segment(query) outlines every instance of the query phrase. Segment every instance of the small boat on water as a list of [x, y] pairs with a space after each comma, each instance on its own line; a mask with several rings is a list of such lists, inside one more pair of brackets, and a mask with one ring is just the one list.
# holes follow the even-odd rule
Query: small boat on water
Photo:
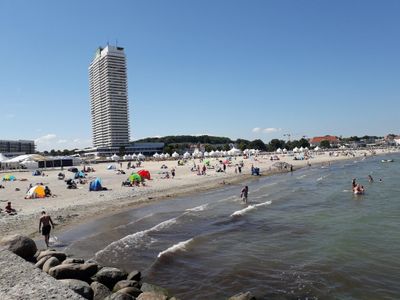
[[394, 162], [394, 160], [392, 159], [382, 159], [381, 162], [383, 163], [390, 162]]

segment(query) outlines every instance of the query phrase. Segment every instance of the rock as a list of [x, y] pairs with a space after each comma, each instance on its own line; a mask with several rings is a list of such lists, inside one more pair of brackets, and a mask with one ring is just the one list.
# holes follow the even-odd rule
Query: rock
[[143, 283], [141, 287], [141, 290], [144, 292], [152, 292], [158, 294], [164, 295], [168, 297], [172, 297], [171, 296], [167, 289], [151, 284], [145, 283]]
[[98, 270], [96, 264], [90, 264], [86, 263], [84, 264], [62, 264], [52, 268], [48, 271], [50, 275], [57, 279], [77, 279], [85, 281], [90, 281], [90, 279]]
[[83, 264], [84, 262], [84, 260], [83, 259], [71, 258], [67, 258], [61, 263], [64, 264]]
[[133, 287], [140, 288], [140, 283], [134, 280], [121, 280], [114, 285], [113, 292], [116, 292], [121, 289], [128, 287]]
[[110, 295], [111, 295], [111, 291], [104, 285], [100, 283], [95, 281], [90, 285], [93, 291], [93, 300], [102, 300]]
[[109, 267], [104, 267], [93, 276], [92, 279], [93, 281], [97, 281], [105, 285], [109, 288], [112, 289], [117, 282], [126, 279], [128, 274], [125, 272], [117, 268]]
[[27, 260], [32, 260], [37, 250], [37, 249], [36, 245], [34, 241], [28, 237], [20, 235], [10, 235], [12, 236], [7, 236], [3, 238], [0, 242], [0, 249], [3, 249], [8, 250]]
[[139, 289], [135, 287], [126, 287], [121, 289], [116, 293], [118, 293], [127, 294], [132, 296], [136, 298], [138, 296], [143, 292]]
[[160, 294], [153, 292], [144, 292], [138, 296], [137, 299], [138, 300], [166, 300], [169, 298], [165, 295]]
[[40, 253], [37, 259], [40, 260], [42, 258], [47, 256], [51, 257], [55, 257], [61, 262], [63, 262], [66, 258], [66, 254], [62, 252], [58, 251], [50, 250], [45, 250]]
[[35, 264], [35, 267], [39, 267], [37, 268], [42, 269], [44, 264], [44, 263], [51, 257], [47, 256], [42, 258]]
[[69, 288], [78, 294], [87, 299], [92, 299], [93, 297], [93, 292], [89, 284], [83, 281], [74, 279], [61, 279], [63, 280], [58, 280], [67, 286]]
[[55, 257], [49, 257], [51, 258], [47, 259], [43, 266], [43, 271], [47, 273], [49, 273], [50, 268], [54, 267], [60, 264], [60, 261]]
[[131, 280], [140, 281], [141, 279], [141, 272], [136, 270], [135, 270], [131, 272], [130, 272], [128, 276], [127, 275], [127, 280]]
[[256, 300], [256, 299], [250, 292], [246, 292], [246, 293], [241, 292], [241, 293], [235, 295], [229, 298], [228, 300]]
[[135, 298], [128, 294], [120, 293], [116, 293], [112, 294], [104, 299], [105, 300], [135, 300]]

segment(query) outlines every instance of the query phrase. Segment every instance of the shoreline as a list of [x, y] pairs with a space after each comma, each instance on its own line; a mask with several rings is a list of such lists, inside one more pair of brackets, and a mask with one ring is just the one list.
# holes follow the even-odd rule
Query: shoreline
[[[203, 191], [215, 190], [222, 186], [222, 182], [228, 185], [238, 185], [244, 181], [290, 172], [290, 170], [272, 170], [270, 166], [277, 161], [271, 161], [266, 157], [258, 157], [256, 161], [244, 160], [244, 172], [236, 175], [229, 167], [226, 173], [212, 173], [206, 176], [193, 177], [191, 172], [185, 171], [174, 179], [163, 179], [155, 178], [149, 184], [159, 184], [155, 187], [151, 186], [148, 191], [142, 186], [137, 194], [122, 193], [121, 188], [115, 192], [120, 182], [114, 178], [122, 179], [110, 173], [114, 182], [111, 191], [97, 192], [83, 192], [76, 196], [70, 193], [71, 197], [64, 199], [50, 198], [47, 207], [38, 205], [24, 214], [0, 218], [0, 231], [2, 235], [18, 234], [24, 234], [37, 239], [40, 235], [37, 229], [38, 217], [41, 210], [45, 209], [52, 217], [56, 224], [55, 229], [59, 232], [63, 232], [69, 229], [97, 219], [116, 214], [138, 207], [170, 198], [175, 198], [199, 193]], [[310, 160], [294, 161], [292, 156], [282, 156], [279, 161], [294, 165], [294, 172], [307, 166], [309, 162], [313, 166], [353, 159], [362, 159], [368, 151], [355, 151], [356, 156], [346, 156], [332, 157], [326, 154], [318, 155]], [[145, 168], [155, 172], [161, 164], [167, 164], [175, 169], [176, 161], [160, 161], [156, 162], [145, 162]], [[260, 168], [262, 176], [254, 176], [248, 173], [251, 163]], [[76, 203], [81, 195], [87, 197], [83, 203]], [[381, 151], [374, 155], [385, 155], [399, 152], [385, 152]], [[51, 175], [55, 176], [60, 170], [46, 171]], [[51, 199], [58, 199], [58, 206], [51, 203]], [[22, 200], [25, 201], [45, 201], [42, 199]], [[96, 168], [103, 167], [99, 163]], [[371, 153], [366, 156], [371, 158]], [[177, 173], [181, 171], [178, 167]]]

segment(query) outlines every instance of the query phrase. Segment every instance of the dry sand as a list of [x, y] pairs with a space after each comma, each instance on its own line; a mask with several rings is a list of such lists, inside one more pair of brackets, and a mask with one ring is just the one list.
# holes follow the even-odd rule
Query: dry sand
[[[251, 177], [250, 173], [251, 165], [260, 168], [262, 175], [269, 175], [279, 171], [270, 167], [277, 161], [270, 161], [270, 154], [249, 159], [237, 158], [232, 160], [232, 164], [228, 166], [225, 173], [217, 173], [215, 169], [209, 169], [204, 177], [191, 170], [195, 161], [196, 165], [203, 165], [199, 159], [189, 161], [183, 166], [178, 166], [176, 160], [168, 161], [143, 161], [141, 168], [126, 170], [127, 162], [123, 162], [123, 169], [127, 175], [118, 175], [116, 170], [107, 170], [107, 166], [113, 163], [105, 163], [92, 165], [96, 171], [88, 174], [87, 179], [101, 178], [103, 185], [109, 189], [108, 191], [89, 192], [89, 184], [78, 184], [78, 189], [67, 189], [64, 181], [56, 178], [61, 169], [45, 170], [45, 176], [33, 176], [31, 171], [4, 173], [0, 175], [11, 174], [16, 176], [17, 180], [12, 182], [1, 182], [6, 187], [0, 190], [0, 208], [4, 208], [7, 201], [11, 201], [13, 206], [17, 211], [17, 215], [11, 216], [4, 214], [0, 214], [0, 236], [17, 233], [33, 236], [38, 235], [38, 220], [42, 209], [51, 215], [56, 224], [56, 230], [64, 226], [68, 226], [107, 214], [114, 213], [133, 206], [189, 193], [199, 192], [221, 186], [222, 182], [233, 184], [237, 184]], [[279, 155], [280, 161], [290, 163], [296, 169], [309, 165], [321, 164], [348, 159], [362, 159], [365, 155], [370, 156], [371, 152], [363, 151], [353, 151], [355, 156], [341, 154], [337, 157], [324, 153], [317, 154], [308, 160], [293, 160], [293, 156]], [[146, 186], [134, 187], [122, 187], [121, 183], [133, 172], [141, 169], [148, 169], [152, 176], [152, 180], [146, 182]], [[24, 199], [27, 190], [30, 183], [34, 184], [41, 183], [48, 186], [56, 197], [37, 199]], [[175, 179], [162, 179], [160, 172], [170, 170], [175, 167], [176, 175]], [[244, 162], [242, 174], [235, 174], [235, 163]], [[219, 165], [220, 158], [211, 158], [211, 166]], [[73, 178], [73, 173], [63, 170], [67, 178]], [[376, 154], [385, 154], [388, 150], [378, 150]], [[164, 163], [169, 169], [160, 169]]]

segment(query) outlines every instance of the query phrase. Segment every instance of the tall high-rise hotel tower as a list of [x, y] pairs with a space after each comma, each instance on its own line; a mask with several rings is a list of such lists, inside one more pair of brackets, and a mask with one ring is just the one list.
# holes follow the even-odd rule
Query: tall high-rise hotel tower
[[93, 142], [94, 147], [115, 147], [126, 146], [129, 142], [129, 119], [128, 106], [127, 83], [126, 58], [124, 52], [124, 48], [111, 46], [108, 45], [104, 48], [98, 48], [94, 58], [89, 67], [90, 94]]

